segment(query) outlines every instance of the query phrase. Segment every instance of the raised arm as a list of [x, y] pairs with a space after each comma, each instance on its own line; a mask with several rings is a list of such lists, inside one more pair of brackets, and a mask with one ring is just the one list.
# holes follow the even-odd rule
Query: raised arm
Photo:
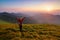
[[25, 17], [21, 18], [16, 18], [18, 22], [22, 23], [25, 18]]
[[25, 18], [24, 16], [21, 20], [23, 21]]

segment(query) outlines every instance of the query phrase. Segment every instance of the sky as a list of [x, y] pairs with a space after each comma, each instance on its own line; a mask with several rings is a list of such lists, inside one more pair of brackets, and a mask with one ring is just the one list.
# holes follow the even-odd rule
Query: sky
[[0, 12], [5, 12], [3, 11], [10, 12], [28, 12], [32, 11], [33, 12], [42, 11], [44, 11], [42, 12], [47, 11], [60, 10], [60, 0], [0, 0]]

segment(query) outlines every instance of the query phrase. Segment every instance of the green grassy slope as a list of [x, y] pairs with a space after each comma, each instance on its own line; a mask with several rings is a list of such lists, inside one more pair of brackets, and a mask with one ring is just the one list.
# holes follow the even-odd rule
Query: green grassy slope
[[60, 40], [60, 26], [56, 25], [43, 24], [23, 24], [23, 32], [21, 32], [23, 33], [19, 32], [19, 29], [18, 24], [0, 24], [0, 40]]
[[9, 24], [11, 23], [1, 20], [0, 19], [0, 24]]

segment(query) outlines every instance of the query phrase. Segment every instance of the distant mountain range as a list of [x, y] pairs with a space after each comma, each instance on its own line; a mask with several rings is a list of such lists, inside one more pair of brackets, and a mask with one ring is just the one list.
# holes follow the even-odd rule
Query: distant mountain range
[[0, 20], [1, 20], [12, 23], [17, 23], [16, 17], [19, 17], [20, 19], [21, 16], [26, 17], [23, 23], [28, 24], [40, 24], [38, 23], [43, 24], [60, 24], [60, 15], [54, 15], [50, 14], [38, 13], [33, 15], [35, 16], [30, 17], [32, 16], [20, 13], [11, 13], [5, 12], [1, 12], [0, 15]]
[[[46, 14], [38, 14], [34, 16], [35, 18], [36, 21], [37, 19], [38, 23], [43, 23], [48, 24], [46, 23], [51, 24], [60, 24], [60, 15], [56, 15]], [[35, 16], [36, 16], [37, 17], [35, 17]]]
[[21, 13], [11, 13], [5, 12], [1, 12], [0, 15], [0, 20], [1, 20], [12, 23], [17, 23], [17, 18], [16, 20], [17, 16], [19, 19], [21, 16], [25, 17], [24, 22], [22, 22], [26, 24], [29, 23], [27, 24], [35, 23], [37, 22], [33, 19], [31, 19], [31, 17]]

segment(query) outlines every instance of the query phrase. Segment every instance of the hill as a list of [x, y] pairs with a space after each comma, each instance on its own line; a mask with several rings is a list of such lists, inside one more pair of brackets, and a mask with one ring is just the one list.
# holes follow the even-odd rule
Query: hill
[[5, 25], [1, 24], [0, 25], [0, 40], [60, 40], [60, 26], [56, 25], [44, 24], [23, 24], [23, 31], [22, 34], [19, 30], [18, 24], [3, 24]]
[[0, 14], [0, 20], [1, 20], [12, 23], [17, 23], [17, 21], [16, 17], [19, 17], [20, 19], [21, 16], [26, 17], [23, 23], [27, 23], [25, 24], [29, 23], [28, 24], [32, 23], [30, 24], [37, 22], [33, 19], [31, 20], [29, 15], [27, 18], [27, 15], [20, 13], [13, 13], [3, 12], [1, 13]]
[[32, 17], [36, 18], [34, 19], [38, 21], [38, 23], [40, 23], [43, 24], [41, 23], [48, 24], [60, 24], [60, 15], [56, 15], [48, 14], [40, 13], [38, 14], [37, 14]]
[[0, 24], [9, 24], [11, 23], [1, 20], [0, 19]]
[[1, 20], [12, 23], [17, 23], [16, 17], [20, 17], [19, 18], [22, 16], [26, 18], [25, 19], [23, 23], [26, 24], [60, 24], [60, 15], [54, 15], [46, 13], [39, 13], [33, 14], [33, 16], [28, 15], [23, 13], [13, 13], [4, 12], [0, 13], [0, 20]]

